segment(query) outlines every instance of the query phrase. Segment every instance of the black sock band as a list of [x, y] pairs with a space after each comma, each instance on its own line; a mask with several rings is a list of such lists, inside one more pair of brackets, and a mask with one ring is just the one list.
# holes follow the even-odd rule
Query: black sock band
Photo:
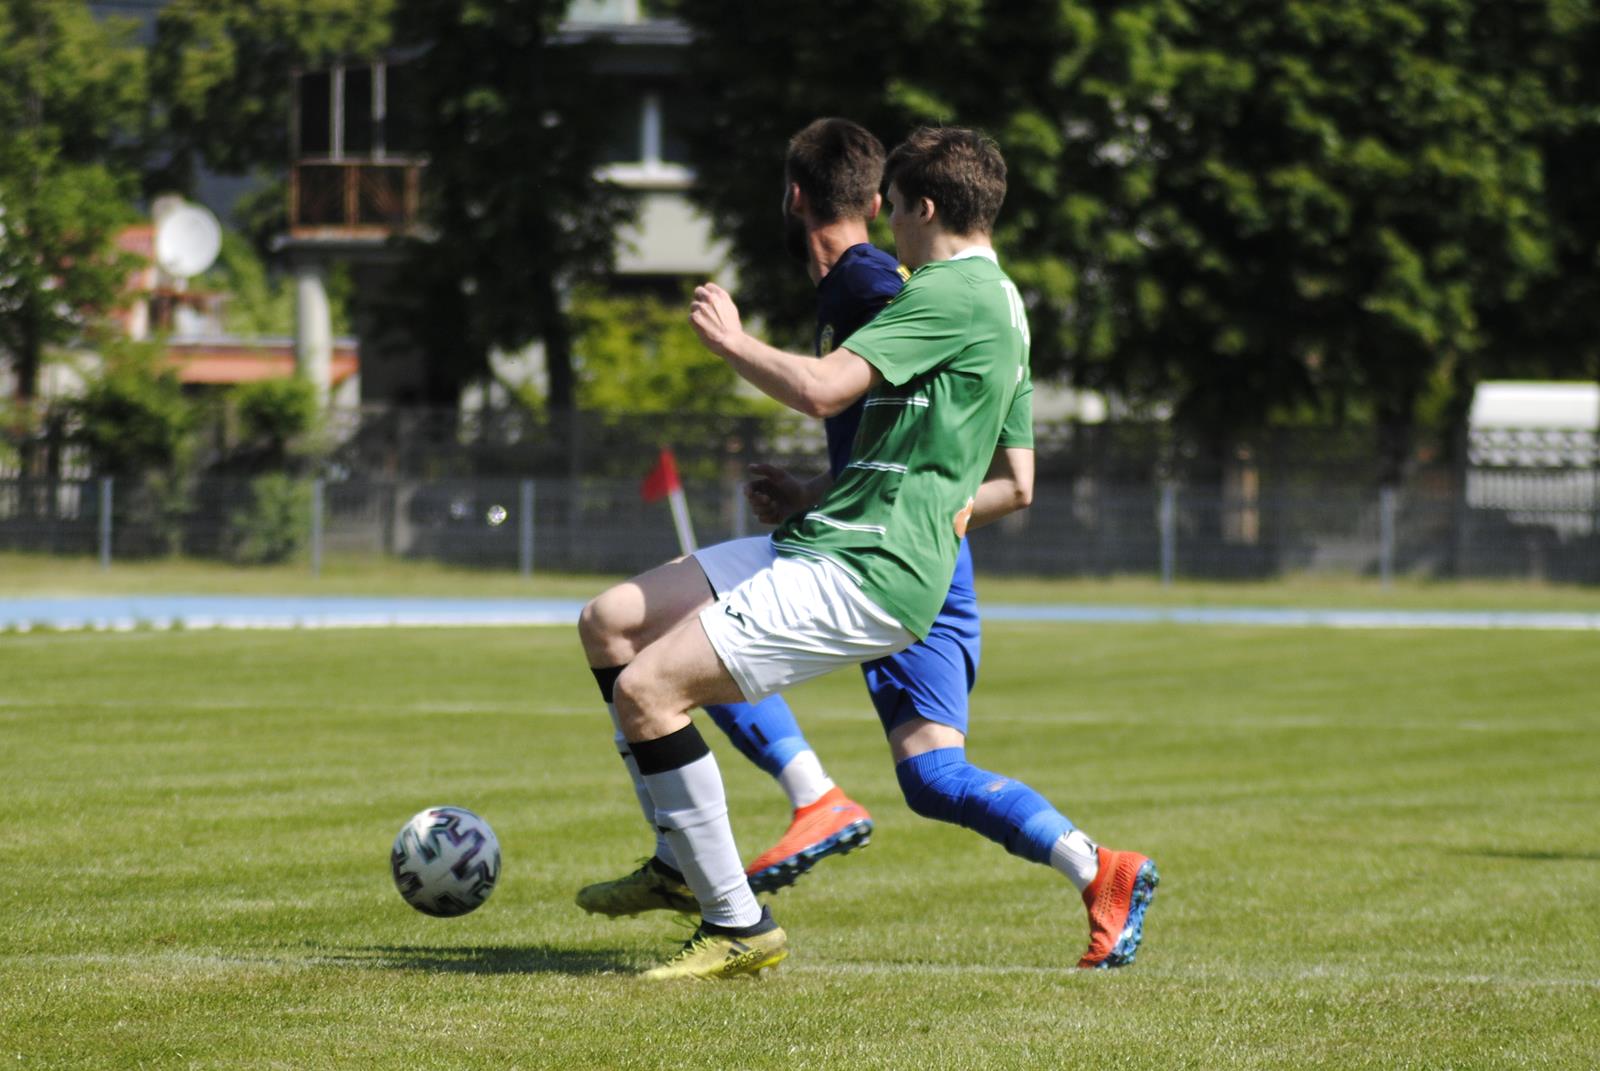
[[600, 689], [604, 702], [609, 704], [614, 702], [615, 684], [625, 666], [616, 666], [598, 668], [590, 667]]
[[753, 925], [742, 927], [726, 927], [702, 921], [699, 928], [704, 932], [729, 936], [738, 938], [758, 936], [776, 929], [777, 925], [770, 912], [770, 907], [763, 905], [760, 918]]
[[628, 742], [641, 775], [651, 775], [680, 768], [698, 760], [709, 754], [709, 748], [692, 722], [684, 728], [654, 740]]

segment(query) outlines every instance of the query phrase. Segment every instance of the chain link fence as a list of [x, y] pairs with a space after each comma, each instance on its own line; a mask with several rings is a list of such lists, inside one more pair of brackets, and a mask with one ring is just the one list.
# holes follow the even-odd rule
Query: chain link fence
[[[641, 500], [640, 481], [664, 444], [674, 447], [698, 540], [708, 543], [761, 530], [744, 506], [740, 485], [748, 464], [759, 459], [815, 472], [825, 455], [820, 425], [791, 415], [578, 415], [556, 420], [518, 408], [483, 412], [368, 408], [330, 413], [313, 474], [244, 471], [221, 429], [200, 436], [214, 445], [183, 478], [108, 478], [92, 472], [66, 427], [57, 440], [31, 443], [34, 478], [0, 468], [0, 550], [99, 557], [103, 563], [173, 554], [250, 564], [299, 560], [315, 571], [328, 556], [381, 556], [521, 571], [632, 573], [679, 552], [669, 507]], [[1064, 576], [1155, 575], [1173, 578], [1262, 578], [1303, 572], [1370, 576], [1495, 577], [1600, 583], [1600, 449], [1592, 432], [1496, 432], [1464, 441], [1451, 460], [1419, 454], [1397, 484], [1380, 486], [1371, 430], [1302, 428], [1275, 431], [1223, 448], [1186, 441], [1163, 423], [1040, 423], [1036, 428], [1038, 478], [1033, 508], [972, 534], [979, 567], [992, 572]]]
[[[120, 560], [179, 554], [249, 564], [298, 560], [316, 572], [327, 557], [383, 556], [516, 571], [634, 573], [679, 553], [668, 504], [643, 502], [637, 479], [601, 478], [298, 479], [271, 477], [202, 480], [182, 492], [151, 486], [124, 487], [114, 480], [0, 480], [0, 549], [97, 557], [107, 567]], [[978, 567], [989, 572], [1057, 576], [1159, 575], [1163, 578], [1242, 579], [1309, 573], [1373, 576], [1522, 577], [1600, 583], [1600, 544], [1592, 501], [1580, 512], [1569, 499], [1545, 509], [1476, 507], [1457, 494], [1425, 486], [1243, 495], [1228, 490], [1163, 483], [1109, 485], [1047, 478], [1038, 484], [1033, 507], [971, 534]], [[686, 491], [695, 534], [703, 544], [765, 530], [747, 512], [737, 480], [689, 482]]]

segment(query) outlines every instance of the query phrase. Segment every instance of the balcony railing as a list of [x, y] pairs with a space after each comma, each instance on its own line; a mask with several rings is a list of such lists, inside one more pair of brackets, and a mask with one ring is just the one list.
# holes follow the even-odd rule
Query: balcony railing
[[416, 161], [367, 161], [301, 162], [291, 167], [289, 219], [291, 236], [298, 238], [381, 238], [411, 229], [418, 221], [421, 175], [424, 165]]

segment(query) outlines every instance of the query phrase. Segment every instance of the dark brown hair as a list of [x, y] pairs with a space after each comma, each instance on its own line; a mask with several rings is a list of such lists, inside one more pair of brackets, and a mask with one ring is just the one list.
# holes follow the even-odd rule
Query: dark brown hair
[[884, 188], [893, 182], [907, 199], [918, 200], [925, 197], [932, 201], [945, 231], [952, 234], [991, 233], [1006, 193], [1006, 164], [996, 143], [981, 131], [952, 127], [923, 127], [916, 130], [889, 154], [884, 175]]
[[852, 217], [871, 218], [873, 196], [879, 192], [886, 152], [881, 142], [861, 125], [843, 118], [821, 118], [809, 124], [790, 139], [785, 162], [786, 180], [799, 186], [817, 219], [824, 223]]

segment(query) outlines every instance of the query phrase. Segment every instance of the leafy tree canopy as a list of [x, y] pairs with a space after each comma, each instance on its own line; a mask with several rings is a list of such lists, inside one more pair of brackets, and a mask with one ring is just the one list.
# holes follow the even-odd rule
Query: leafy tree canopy
[[[892, 143], [919, 122], [950, 122], [986, 128], [1007, 153], [1010, 187], [996, 239], [1004, 263], [1030, 299], [1036, 370], [1139, 399], [1177, 401], [1178, 420], [1220, 442], [1288, 413], [1374, 412], [1390, 468], [1406, 453], [1420, 400], [1442, 377], [1467, 389], [1502, 343], [1485, 325], [1555, 278], [1558, 255], [1594, 278], [1592, 190], [1596, 92], [1573, 41], [1595, 42], [1593, 4], [1364, 0], [1349, 3], [1144, 0], [889, 0], [868, 6], [833, 0], [809, 6], [805, 18], [722, 0], [678, 0], [673, 6], [699, 36], [690, 60], [703, 92], [719, 103], [692, 138], [704, 202], [735, 248], [744, 295], [777, 322], [794, 328], [810, 309], [804, 286], [781, 255], [775, 205], [785, 138], [816, 115], [850, 115]], [[1592, 218], [1578, 242], [1560, 238], [1551, 212]], [[1567, 206], [1551, 200], [1544, 181], [1560, 161]], [[1549, 119], [1565, 114], [1570, 129], [1552, 132]], [[1571, 353], [1547, 367], [1575, 369]]]
[[97, 23], [83, 6], [41, 0], [0, 0], [0, 352], [12, 362], [19, 400], [34, 397], [43, 351], [79, 336], [94, 314], [116, 304], [132, 260], [111, 247], [118, 226], [130, 218], [138, 130], [142, 115], [142, 60], [125, 22]]
[[199, 162], [220, 173], [246, 174], [263, 165], [282, 167], [287, 155], [286, 125], [290, 110], [294, 71], [328, 66], [342, 59], [374, 59], [391, 41], [394, 0], [172, 0], [160, 13], [150, 60], [150, 88], [156, 107], [156, 130], [168, 156], [151, 180], [159, 187], [189, 191]]
[[683, 312], [689, 301], [666, 301], [654, 296], [609, 296], [593, 288], [576, 295], [572, 307], [576, 341], [579, 408], [590, 411], [605, 412], [748, 414], [776, 412], [778, 404], [741, 388], [742, 381], [724, 362], [710, 360]]

